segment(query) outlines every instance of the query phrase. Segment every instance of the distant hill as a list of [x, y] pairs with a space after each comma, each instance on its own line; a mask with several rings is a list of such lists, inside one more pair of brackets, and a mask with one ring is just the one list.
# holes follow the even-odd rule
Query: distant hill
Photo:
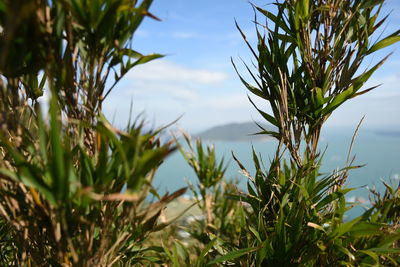
[[[204, 140], [232, 141], [266, 141], [271, 139], [271, 137], [266, 135], [252, 135], [261, 131], [261, 129], [253, 122], [245, 122], [243, 123], [232, 123], [213, 127], [196, 135], [196, 137], [199, 137]], [[273, 127], [258, 123], [263, 127], [268, 130], [274, 129]]]
[[381, 130], [379, 131], [375, 131], [375, 133], [382, 136], [399, 137], [400, 137], [400, 131], [396, 130], [389, 130], [383, 131], [385, 130]]

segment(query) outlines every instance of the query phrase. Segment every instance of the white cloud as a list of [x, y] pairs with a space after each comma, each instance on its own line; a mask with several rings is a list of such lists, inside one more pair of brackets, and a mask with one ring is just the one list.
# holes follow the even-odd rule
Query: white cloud
[[151, 99], [159, 96], [166, 97], [170, 97], [175, 99], [179, 101], [191, 101], [195, 100], [199, 97], [197, 92], [191, 88], [179, 84], [169, 83], [165, 83], [157, 81], [148, 82], [146, 81], [139, 81], [135, 83], [135, 89], [128, 90], [125, 92], [129, 95], [134, 95], [135, 97], [146, 98]]
[[190, 68], [165, 60], [157, 60], [144, 65], [139, 66], [128, 73], [125, 81], [130, 84], [124, 83], [123, 87], [125, 96], [129, 97], [133, 97], [142, 101], [150, 103], [155, 103], [164, 100], [164, 103], [173, 103], [182, 106], [197, 106], [203, 100], [205, 95], [216, 93], [224, 84], [228, 76], [225, 72], [212, 71], [205, 69], [198, 69]]
[[[367, 88], [381, 84], [381, 86], [377, 88], [376, 88], [375, 92], [378, 92], [383, 95], [390, 93], [391, 94], [395, 91], [400, 92], [400, 73], [396, 73], [398, 74], [390, 74], [392, 75], [374, 77], [367, 81], [367, 82], [363, 88]], [[387, 92], [390, 91], [392, 92]]]
[[147, 81], [177, 82], [187, 82], [205, 84], [214, 84], [222, 82], [228, 78], [227, 74], [222, 72], [212, 71], [207, 70], [203, 69], [196, 69], [188, 68], [184, 66], [173, 63], [166, 60], [157, 60], [135, 68], [130, 72], [127, 75], [128, 78]]
[[[149, 118], [154, 118], [158, 125], [167, 123], [184, 114], [180, 122], [184, 128], [192, 130], [200, 130], [212, 125], [236, 121], [264, 121], [247, 99], [247, 92], [237, 79], [228, 79], [228, 74], [223, 72], [200, 68], [189, 68], [182, 65], [165, 60], [159, 60], [137, 67], [130, 72], [122, 87], [121, 94], [108, 102], [109, 106], [118, 111], [119, 120], [123, 120], [123, 115], [128, 108], [130, 101], [125, 100], [134, 99], [135, 113], [145, 110]], [[364, 88], [382, 83], [382, 86], [373, 91], [349, 101], [337, 110], [328, 121], [329, 126], [353, 126], [357, 124], [363, 115], [367, 115], [364, 123], [364, 127], [383, 127], [389, 125], [400, 125], [398, 115], [400, 111], [398, 103], [400, 99], [400, 77], [396, 68], [391, 68], [391, 72], [384, 72], [380, 75], [375, 76], [366, 84]], [[252, 99], [260, 109], [268, 113], [271, 111], [269, 105], [266, 101], [251, 95]]]
[[240, 94], [235, 94], [237, 95], [229, 95], [221, 97], [217, 99], [214, 98], [209, 101], [208, 105], [214, 108], [219, 109], [239, 108], [246, 107], [248, 103], [248, 102], [244, 95]]
[[251, 104], [248, 99], [245, 92], [242, 93], [228, 94], [217, 97], [210, 96], [207, 100], [203, 105], [207, 106], [209, 108], [217, 110], [226, 110], [241, 109], [245, 109], [252, 108]]
[[385, 117], [392, 116], [392, 114], [388, 114], [388, 109], [397, 110], [397, 113], [400, 112], [399, 106], [395, 103], [400, 101], [400, 74], [393, 73], [386, 75], [376, 76], [367, 81], [365, 85], [361, 89], [361, 91], [374, 86], [381, 85], [370, 92], [356, 98], [355, 102], [360, 103], [364, 103], [364, 108], [366, 111], [370, 110], [374, 107], [380, 110], [375, 110], [375, 113], [380, 114], [380, 116]]

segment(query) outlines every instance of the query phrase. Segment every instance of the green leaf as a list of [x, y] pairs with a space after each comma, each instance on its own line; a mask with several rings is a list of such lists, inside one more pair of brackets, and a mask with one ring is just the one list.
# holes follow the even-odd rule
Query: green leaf
[[249, 226], [249, 229], [254, 235], [260, 243], [262, 242], [261, 238], [257, 230], [255, 229], [251, 226]]
[[175, 245], [177, 252], [179, 255], [184, 261], [187, 266], [190, 266], [190, 256], [187, 250], [184, 245], [182, 245], [179, 241], [175, 241]]
[[16, 173], [12, 171], [8, 170], [4, 168], [0, 168], [0, 174], [1, 174], [12, 179], [16, 181], [20, 180], [19, 179]]
[[395, 242], [400, 240], [400, 233], [396, 233], [396, 234], [384, 236], [386, 237], [381, 240], [380, 241], [378, 245], [380, 247], [390, 246]]
[[235, 250], [237, 251], [232, 251], [226, 254], [211, 261], [207, 263], [207, 266], [213, 265], [215, 264], [233, 260], [254, 251], [258, 250], [260, 248], [243, 248], [245, 249]]
[[400, 248], [388, 248], [379, 247], [375, 248], [371, 248], [367, 250], [370, 251], [376, 252], [380, 254], [391, 254], [389, 253], [398, 254], [400, 253]]
[[120, 158], [120, 162], [122, 166], [124, 177], [129, 177], [130, 173], [130, 168], [128, 163], [128, 159], [124, 148], [115, 133], [115, 131], [112, 127], [106, 120], [104, 117], [101, 117], [99, 122], [96, 128], [99, 133], [103, 136], [109, 138], [115, 146], [116, 152]]
[[340, 245], [336, 245], [334, 248], [348, 256], [351, 261], [354, 261], [356, 259], [354, 255], [355, 254], [353, 254], [346, 248]]
[[382, 224], [365, 222], [360, 222], [355, 225], [352, 228], [350, 232], [353, 236], [358, 236], [356, 237], [364, 236], [366, 237], [375, 235], [379, 235], [382, 233], [381, 228], [383, 226]]
[[309, 13], [309, 0], [297, 0], [296, 2], [298, 6], [296, 6], [296, 12], [300, 12], [300, 14], [299, 14], [302, 19], [306, 19]]
[[134, 190], [134, 191], [139, 190], [140, 186], [144, 183], [146, 176], [150, 171], [157, 168], [161, 162], [168, 154], [172, 152], [168, 147], [162, 147], [158, 149], [148, 150], [146, 151], [138, 158], [133, 174], [129, 176], [127, 183], [128, 188]]
[[38, 131], [39, 139], [39, 147], [41, 155], [45, 163], [46, 162], [48, 161], [47, 148], [47, 135], [46, 130], [42, 116], [42, 113], [40, 109], [40, 107], [39, 105], [36, 111], [38, 115], [37, 116]]
[[314, 96], [316, 104], [316, 107], [319, 107], [323, 105], [324, 103], [324, 99], [322, 91], [322, 89], [318, 87], [316, 87], [314, 88], [315, 94], [312, 96]]
[[[379, 67], [383, 65], [383, 63], [392, 55], [390, 54], [384, 58], [375, 65], [370, 69], [352, 80], [353, 85], [354, 89], [354, 92], [357, 92], [371, 76]], [[373, 86], [371, 90], [375, 88]], [[353, 94], [352, 98], [354, 96]], [[366, 89], [369, 90], [371, 89]]]
[[257, 10], [268, 18], [276, 24], [283, 30], [288, 34], [292, 33], [292, 32], [288, 26], [287, 26], [282, 18], [283, 17], [278, 17], [273, 14], [270, 12], [259, 7], [256, 7]]
[[207, 254], [212, 249], [214, 245], [217, 241], [217, 238], [215, 238], [211, 240], [207, 245], [201, 252], [198, 258], [196, 266], [201, 267], [199, 266], [204, 266], [204, 259]]
[[257, 96], [266, 100], [270, 99], [269, 98], [263, 91], [257, 88], [246, 82], [243, 78], [239, 73], [236, 67], [236, 66], [232, 60], [232, 63], [237, 74], [242, 83], [243, 83], [250, 92]]
[[379, 256], [375, 253], [373, 251], [365, 250], [358, 250], [358, 252], [365, 254], [369, 256], [377, 263], [379, 263]]
[[139, 7], [138, 8], [135, 16], [132, 18], [131, 23], [131, 32], [135, 32], [138, 27], [141, 23], [144, 18], [145, 15], [148, 14], [148, 10], [150, 7], [153, 1], [154, 0], [143, 0]]
[[364, 0], [363, 3], [362, 3], [360, 8], [362, 9], [371, 8], [373, 7], [384, 3], [384, 0]]
[[320, 201], [318, 203], [316, 207], [317, 210], [323, 209], [324, 208], [331, 203], [336, 200], [343, 196], [354, 189], [350, 188], [347, 188], [347, 189], [340, 190], [327, 195]]
[[333, 112], [333, 111], [347, 100], [352, 97], [355, 92], [354, 91], [354, 86], [352, 85], [338, 95], [334, 97], [332, 101], [323, 109], [323, 113], [327, 115]]
[[0, 169], [0, 173], [23, 183], [28, 187], [32, 187], [38, 190], [51, 204], [55, 204], [55, 197], [52, 191], [47, 184], [43, 182], [42, 176], [44, 175], [43, 170], [38, 168], [26, 161], [25, 157], [14, 148], [4, 136], [0, 133], [0, 137], [1, 145], [5, 147], [10, 155], [13, 159], [15, 163], [17, 170], [17, 174], [4, 169]]
[[272, 116], [263, 111], [258, 108], [249, 96], [248, 97], [248, 98], [251, 103], [256, 109], [263, 117], [265, 119], [270, 123], [275, 126], [279, 127], [278, 124], [277, 120]]
[[398, 33], [399, 35], [400, 31], [399, 31], [395, 33], [396, 35], [397, 36], [389, 36], [381, 40], [375, 44], [368, 50], [367, 54], [370, 54], [384, 48], [393, 44], [400, 41], [400, 36], [397, 35]]
[[57, 100], [54, 93], [50, 101], [50, 139], [52, 154], [52, 186], [55, 190], [55, 194], [59, 200], [63, 199], [67, 194], [68, 185], [68, 181], [66, 181], [66, 177], [64, 159], [64, 150], [62, 146], [61, 140], [61, 136], [60, 119], [61, 121]]
[[334, 229], [330, 235], [334, 238], [339, 237], [351, 231], [355, 224], [359, 222], [361, 219], [361, 217], [358, 217], [348, 222], [344, 223], [341, 224]]
[[148, 54], [150, 55], [143, 56], [138, 59], [133, 65], [132, 63], [132, 67], [138, 65], [146, 63], [156, 59], [164, 57], [164, 55], [158, 54]]

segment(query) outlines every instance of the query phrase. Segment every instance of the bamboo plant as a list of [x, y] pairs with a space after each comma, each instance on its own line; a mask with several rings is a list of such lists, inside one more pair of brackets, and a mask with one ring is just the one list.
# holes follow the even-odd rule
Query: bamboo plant
[[[147, 254], [154, 249], [146, 247], [144, 242], [151, 233], [162, 229], [170, 223], [157, 220], [166, 204], [184, 193], [185, 189], [160, 197], [151, 185], [156, 170], [163, 161], [175, 148], [171, 142], [162, 143], [159, 138], [159, 130], [144, 130], [144, 123], [139, 121], [127, 127], [126, 131], [114, 129], [102, 114], [102, 104], [117, 83], [132, 67], [162, 56], [158, 54], [143, 55], [132, 49], [134, 34], [145, 17], [158, 19], [148, 11], [152, 1], [110, 0], [15, 1], [1, 0], [0, 5], [0, 169], [0, 245], [1, 253], [0, 266], [119, 266], [137, 264], [148, 264], [158, 261]], [[42, 114], [45, 108], [38, 104], [46, 89], [50, 97], [48, 118]], [[155, 201], [149, 202], [151, 194]]]
[[[252, 176], [239, 161], [240, 166], [249, 178], [247, 194], [236, 195], [237, 199], [248, 203], [251, 208], [247, 215], [248, 225], [239, 248], [257, 248], [256, 252], [250, 253], [235, 260], [245, 266], [381, 266], [396, 265], [400, 262], [398, 242], [400, 235], [398, 224], [398, 198], [395, 187], [388, 187], [384, 198], [377, 198], [372, 208], [353, 220], [346, 221], [346, 212], [352, 207], [346, 203], [345, 194], [353, 189], [344, 186], [349, 170], [357, 166], [347, 166], [330, 174], [321, 174], [319, 169], [323, 160], [318, 144], [322, 127], [334, 111], [347, 101], [370, 91], [378, 87], [366, 88], [362, 87], [370, 77], [390, 56], [384, 57], [370, 67], [363, 62], [378, 51], [400, 40], [400, 30], [381, 38], [376, 34], [388, 17], [379, 15], [385, 1], [337, 0], [317, 1], [301, 0], [275, 1], [270, 10], [254, 7], [257, 13], [256, 20], [257, 48], [252, 47], [242, 30], [238, 28], [254, 57], [255, 72], [245, 64], [254, 84], [248, 82], [239, 74], [241, 80], [250, 93], [249, 100], [265, 120], [274, 126], [276, 130], [267, 130], [261, 127], [260, 134], [272, 135], [278, 142], [277, 152], [265, 170], [258, 153], [252, 152], [256, 171]], [[259, 97], [270, 108], [269, 112], [254, 103], [251, 96]], [[266, 21], [260, 23], [259, 15]], [[284, 159], [287, 152], [290, 159]]]

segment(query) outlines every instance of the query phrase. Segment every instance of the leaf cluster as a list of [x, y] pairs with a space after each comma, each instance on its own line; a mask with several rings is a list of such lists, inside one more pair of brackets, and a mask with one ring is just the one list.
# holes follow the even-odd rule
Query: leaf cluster
[[277, 127], [278, 131], [267, 131], [263, 129], [261, 133], [272, 135], [286, 146], [299, 166], [303, 164], [299, 150], [303, 142], [306, 147], [306, 152], [312, 157], [317, 156], [317, 146], [322, 125], [330, 116], [332, 112], [348, 100], [372, 90], [377, 86], [361, 90], [364, 84], [379, 67], [389, 58], [385, 57], [376, 64], [361, 71], [363, 61], [370, 55], [400, 40], [399, 30], [372, 43], [372, 38], [389, 16], [380, 19], [380, 12], [384, 1], [364, 1], [360, 0], [344, 1], [325, 1], [290, 0], [274, 2], [276, 14], [259, 7], [254, 7], [266, 21], [265, 25], [256, 21], [256, 29], [258, 41], [256, 50], [251, 46], [243, 32], [238, 28], [254, 56], [256, 70], [254, 74], [246, 64], [247, 69], [253, 78], [256, 85], [252, 85], [240, 77], [242, 81], [250, 93], [266, 101], [271, 107], [270, 114], [254, 106], [267, 122]]

